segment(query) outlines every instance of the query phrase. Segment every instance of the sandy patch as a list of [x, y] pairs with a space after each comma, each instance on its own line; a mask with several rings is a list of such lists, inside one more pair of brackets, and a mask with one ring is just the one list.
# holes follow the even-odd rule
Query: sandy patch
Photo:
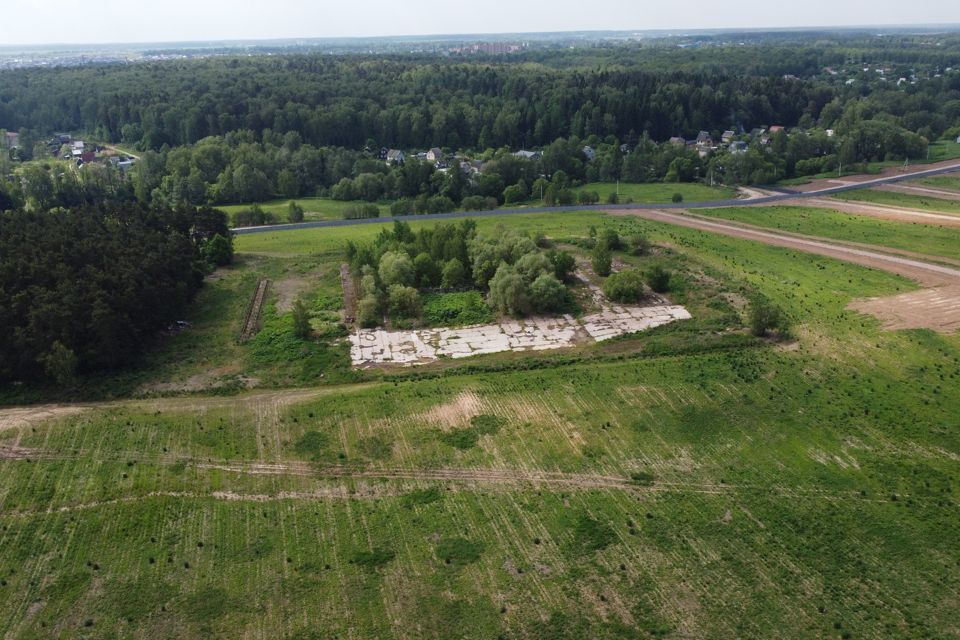
[[471, 391], [464, 391], [450, 402], [434, 407], [424, 414], [423, 418], [427, 421], [444, 425], [452, 425], [466, 423], [471, 418], [482, 413], [484, 409], [484, 404], [480, 397]]
[[0, 409], [0, 431], [30, 426], [58, 418], [77, 414], [84, 411], [86, 407], [76, 405], [72, 406], [52, 405], [38, 405], [29, 407]]
[[285, 313], [291, 311], [294, 303], [309, 287], [311, 283], [309, 277], [298, 275], [289, 275], [280, 280], [275, 281], [270, 284], [277, 296], [276, 310], [280, 313]]
[[955, 285], [928, 289], [891, 296], [855, 300], [849, 305], [850, 309], [875, 316], [880, 319], [885, 329], [929, 328], [941, 333], [951, 334], [960, 329], [960, 285]]

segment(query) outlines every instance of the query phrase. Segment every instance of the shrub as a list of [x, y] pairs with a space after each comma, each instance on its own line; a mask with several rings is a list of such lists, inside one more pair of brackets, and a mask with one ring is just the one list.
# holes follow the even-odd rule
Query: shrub
[[529, 253], [519, 258], [514, 266], [517, 272], [523, 277], [525, 282], [529, 284], [539, 277], [542, 273], [552, 273], [553, 269], [553, 265], [547, 256], [541, 253]]
[[600, 234], [598, 240], [601, 241], [606, 242], [607, 246], [612, 250], [619, 250], [623, 248], [623, 243], [621, 237], [615, 229], [609, 228], [604, 228]]
[[544, 273], [533, 281], [529, 288], [529, 296], [532, 307], [539, 312], [549, 312], [561, 310], [568, 302], [568, 294], [566, 288], [553, 274]]
[[304, 221], [304, 209], [295, 201], [291, 201], [288, 206], [287, 218], [290, 223], [298, 223]]
[[437, 286], [440, 282], [441, 274], [433, 258], [428, 253], [424, 252], [417, 255], [414, 261], [415, 276], [418, 288], [429, 288]]
[[790, 329], [786, 318], [778, 307], [765, 300], [758, 300], [751, 305], [750, 316], [750, 327], [753, 335], [761, 337], [766, 335], [772, 329], [777, 329], [781, 334], [785, 334]]
[[408, 286], [412, 286], [415, 282], [415, 276], [416, 274], [413, 262], [407, 254], [399, 251], [387, 251], [380, 259], [378, 272], [379, 278], [385, 287], [397, 284]]
[[373, 295], [366, 295], [359, 301], [357, 309], [357, 321], [360, 326], [364, 328], [372, 328], [380, 325], [380, 305], [378, 299]]
[[619, 202], [619, 198], [616, 192], [613, 192], [609, 193], [606, 200], [607, 204], [618, 204]]
[[441, 281], [442, 288], [457, 288], [467, 285], [467, 271], [461, 260], [454, 258], [445, 263], [442, 270]]
[[677, 192], [673, 194], [672, 198], [672, 202], [675, 203], [682, 203], [684, 199], [684, 197], [682, 193]]
[[612, 267], [612, 255], [609, 247], [604, 241], [598, 241], [594, 247], [592, 254], [592, 266], [594, 271], [598, 276], [605, 277], [610, 275]]
[[461, 208], [465, 211], [477, 211], [492, 210], [497, 208], [499, 204], [496, 199], [497, 198], [480, 196], [469, 196], [463, 199]]
[[353, 204], [347, 207], [344, 212], [344, 219], [361, 219], [378, 218], [380, 215], [380, 211], [378, 205], [367, 203], [359, 203], [357, 204]]
[[391, 316], [403, 318], [410, 318], [418, 316], [421, 310], [421, 305], [419, 293], [412, 287], [399, 284], [390, 285], [388, 292], [388, 303]]
[[613, 301], [621, 303], [638, 303], [644, 296], [645, 290], [642, 273], [636, 269], [631, 269], [612, 274], [603, 285], [603, 291], [607, 298]]
[[552, 264], [554, 276], [559, 280], [563, 282], [569, 282], [572, 278], [576, 265], [576, 261], [572, 254], [566, 251], [560, 250], [550, 250], [545, 254]]
[[276, 218], [271, 214], [264, 211], [260, 205], [254, 204], [250, 209], [242, 210], [235, 213], [233, 217], [234, 226], [240, 227], [268, 225], [276, 223]]
[[503, 195], [505, 204], [510, 204], [524, 201], [527, 197], [520, 185], [511, 185], [504, 190]]
[[671, 275], [669, 271], [665, 270], [657, 264], [647, 272], [646, 280], [648, 285], [654, 292], [662, 293], [669, 292]]
[[390, 205], [390, 212], [392, 216], [407, 216], [415, 214], [414, 201], [410, 199], [401, 199], [394, 202]]
[[633, 234], [628, 240], [628, 244], [630, 253], [635, 256], [639, 256], [647, 254], [650, 249], [650, 243], [646, 237], [640, 234]]
[[488, 304], [499, 313], [513, 315], [524, 315], [530, 311], [530, 303], [527, 285], [522, 276], [514, 268], [502, 262], [489, 284]]
[[310, 316], [306, 306], [302, 300], [299, 299], [294, 303], [292, 311], [293, 329], [295, 335], [302, 339], [306, 339], [312, 334], [312, 328], [310, 322]]

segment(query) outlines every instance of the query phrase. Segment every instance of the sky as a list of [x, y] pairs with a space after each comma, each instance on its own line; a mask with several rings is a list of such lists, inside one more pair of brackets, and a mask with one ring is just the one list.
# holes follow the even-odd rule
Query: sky
[[797, 0], [789, 3], [764, 0], [485, 0], [131, 0], [0, 0], [0, 45], [64, 43], [75, 44], [267, 39], [288, 38], [531, 32], [588, 30], [624, 30], [933, 24], [960, 24], [960, 3], [956, 0], [870, 0]]

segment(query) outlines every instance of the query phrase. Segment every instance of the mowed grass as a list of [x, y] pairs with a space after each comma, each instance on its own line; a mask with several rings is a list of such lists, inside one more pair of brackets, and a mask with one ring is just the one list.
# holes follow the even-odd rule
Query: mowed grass
[[862, 202], [901, 207], [917, 210], [953, 214], [960, 214], [960, 199], [952, 200], [931, 195], [917, 195], [868, 189], [864, 189], [837, 194], [831, 197], [843, 200], [857, 202]]
[[[310, 221], [320, 220], [343, 219], [346, 210], [359, 204], [368, 204], [363, 202], [355, 202], [339, 201], [328, 198], [308, 197], [309, 198], [279, 199], [258, 203], [264, 212], [273, 214], [279, 223], [288, 223], [289, 202], [294, 201], [304, 208], [304, 219]], [[250, 204], [217, 206], [231, 216], [240, 211], [248, 210], [254, 205]], [[389, 215], [389, 206], [378, 205], [382, 215]]]
[[[0, 461], [0, 634], [20, 638], [206, 637], [295, 638], [766, 638], [784, 634], [799, 638], [951, 637], [960, 614], [960, 520], [956, 519], [960, 434], [953, 426], [960, 411], [960, 338], [923, 331], [883, 332], [875, 319], [845, 309], [852, 298], [893, 294], [917, 286], [901, 277], [820, 257], [625, 217], [532, 215], [479, 220], [481, 232], [495, 233], [497, 222], [560, 239], [583, 237], [592, 225], [645, 234], [662, 248], [631, 263], [697, 266], [725, 286], [714, 298], [756, 290], [781, 307], [793, 322], [797, 342], [665, 356], [640, 353], [623, 358], [471, 374], [429, 375], [302, 391], [265, 390], [222, 398], [174, 398], [92, 406], [68, 417], [0, 422], [0, 447], [16, 456]], [[270, 274], [318, 274], [315, 309], [334, 288], [335, 243], [376, 235], [379, 225], [238, 237]], [[690, 279], [677, 294], [692, 299], [707, 286]]]
[[948, 189], [957, 191], [960, 195], [960, 175], [953, 174], [951, 175], [942, 175], [925, 178], [916, 181], [917, 184], [929, 186], [942, 189]]
[[[670, 203], [674, 194], [678, 193], [682, 195], [685, 202], [719, 201], [735, 197], [737, 190], [726, 187], [713, 187], [697, 183], [619, 183], [619, 194], [621, 202], [630, 197], [634, 203], [651, 204], [661, 204]], [[618, 193], [618, 185], [614, 183], [589, 183], [575, 189], [575, 192], [597, 192], [600, 196], [600, 203], [605, 203], [609, 195]]]
[[955, 228], [938, 226], [931, 224], [913, 224], [877, 219], [824, 209], [789, 206], [773, 206], [769, 207], [740, 207], [698, 210], [697, 214], [791, 232], [850, 242], [863, 243], [916, 252], [929, 255], [960, 259], [960, 245], [958, 232]]

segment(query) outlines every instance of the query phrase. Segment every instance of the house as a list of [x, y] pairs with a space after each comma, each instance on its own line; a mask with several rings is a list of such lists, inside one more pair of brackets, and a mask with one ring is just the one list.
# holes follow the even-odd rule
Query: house
[[763, 134], [767, 132], [765, 128], [755, 128], [751, 130], [750, 135], [751, 138], [756, 138], [763, 135]]
[[583, 147], [582, 152], [588, 161], [591, 162], [595, 159], [596, 155], [595, 149], [588, 145]]
[[14, 149], [19, 148], [19, 134], [12, 132], [6, 132], [2, 140], [0, 140], [5, 148]]
[[540, 159], [542, 155], [539, 151], [519, 150], [513, 154], [515, 157], [523, 159], [532, 161]]
[[82, 163], [88, 163], [93, 162], [96, 158], [95, 152], [91, 151], [82, 151], [81, 154], [80, 159]]
[[769, 128], [769, 133], [772, 134], [776, 134], [776, 133], [784, 131], [784, 126], [774, 125]]
[[621, 144], [619, 148], [620, 153], [625, 155], [631, 153], [632, 149], [632, 147], [628, 144]]
[[742, 154], [747, 152], [748, 146], [746, 142], [742, 141], [732, 141], [729, 146], [729, 152], [734, 155]]
[[406, 157], [402, 150], [388, 149], [385, 160], [387, 164], [403, 164]]
[[679, 146], [686, 146], [686, 140], [682, 137], [678, 136], [674, 136], [669, 139], [669, 144]]
[[723, 132], [721, 139], [722, 143], [727, 144], [731, 142], [735, 136], [735, 132], [731, 130], [728, 130]]
[[443, 152], [438, 148], [431, 148], [426, 155], [426, 159], [430, 162], [436, 163], [440, 161], [444, 158]]
[[72, 142], [72, 149], [77, 150], [83, 151], [85, 148], [85, 143], [82, 141], [77, 140]]
[[68, 144], [72, 142], [72, 135], [65, 133], [55, 133], [54, 137], [59, 144]]
[[825, 131], [827, 138], [834, 137], [835, 133], [835, 129], [826, 129]]
[[696, 145], [701, 152], [712, 147], [713, 145], [713, 141], [712, 137], [708, 132], [704, 131], [700, 131], [696, 139]]
[[118, 168], [125, 173], [130, 170], [135, 165], [135, 160], [131, 158], [125, 158], [116, 164]]

